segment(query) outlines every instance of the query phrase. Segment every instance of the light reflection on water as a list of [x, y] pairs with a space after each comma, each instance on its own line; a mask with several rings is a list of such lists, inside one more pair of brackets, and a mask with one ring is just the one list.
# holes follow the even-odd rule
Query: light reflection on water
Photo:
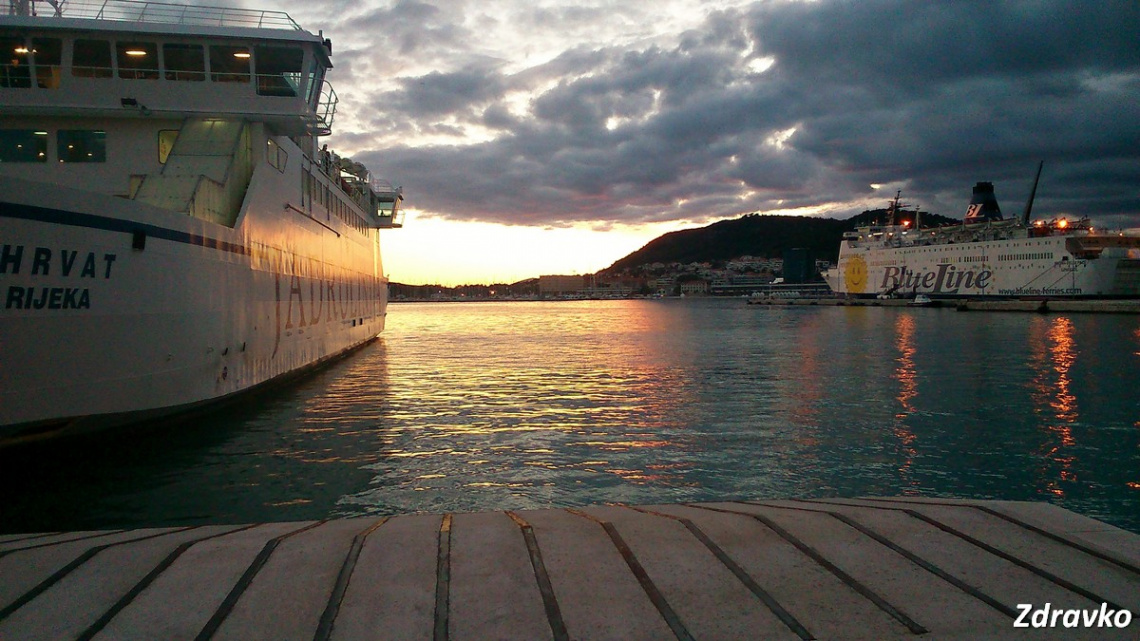
[[740, 300], [688, 299], [657, 301], [423, 304], [393, 304], [384, 338], [301, 384], [164, 435], [138, 437], [47, 471], [18, 466], [30, 491], [4, 505], [4, 529], [42, 529], [198, 522], [240, 522], [413, 512], [535, 508], [609, 502], [647, 503], [737, 498], [919, 494], [989, 498], [1045, 499], [1140, 531], [1140, 398], [1131, 386], [1140, 371], [1140, 333], [1135, 316], [964, 314], [948, 309], [746, 306]]

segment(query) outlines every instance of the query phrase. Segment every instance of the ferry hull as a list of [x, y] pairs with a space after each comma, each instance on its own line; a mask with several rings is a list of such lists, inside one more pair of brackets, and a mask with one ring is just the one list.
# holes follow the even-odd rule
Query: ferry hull
[[[388, 284], [382, 275], [375, 229], [370, 236], [334, 233], [305, 217], [263, 206], [244, 211], [234, 229], [130, 200], [0, 176], [0, 372], [0, 444], [136, 422], [216, 402], [321, 363], [375, 338], [384, 328]], [[250, 191], [259, 190], [256, 175]]]
[[927, 295], [942, 298], [1140, 298], [1140, 243], [1120, 243], [1115, 247], [1104, 248], [1092, 258], [1074, 250], [1075, 238], [1070, 235], [1042, 238], [1016, 238], [956, 244], [902, 246], [898, 247], [866, 246], [844, 242], [837, 267], [826, 274], [827, 281], [835, 293], [861, 297]]

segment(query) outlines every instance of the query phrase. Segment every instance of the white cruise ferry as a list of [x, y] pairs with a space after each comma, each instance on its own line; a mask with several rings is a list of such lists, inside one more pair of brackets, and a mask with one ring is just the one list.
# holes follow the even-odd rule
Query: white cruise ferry
[[400, 227], [402, 192], [374, 179], [357, 163], [336, 157], [317, 141], [330, 132], [337, 100], [324, 75], [330, 67], [331, 41], [302, 29], [286, 13], [115, 0], [104, 2], [9, 0], [8, 15], [0, 15], [0, 364], [0, 445], [148, 420], [210, 404], [325, 362], [375, 338], [384, 329], [388, 285], [380, 258], [379, 230]]
[[1140, 298], [1140, 237], [1117, 233], [1096, 233], [1087, 219], [1071, 220], [1061, 219], [1029, 221], [1033, 198], [1031, 194], [1022, 217], [1003, 219], [990, 182], [977, 183], [963, 224], [922, 229], [919, 220], [899, 225], [900, 208], [898, 195], [888, 210], [889, 224], [861, 227], [844, 235], [837, 266], [824, 275], [831, 289], [839, 294], [863, 297], [914, 297], [920, 294], [936, 298]]

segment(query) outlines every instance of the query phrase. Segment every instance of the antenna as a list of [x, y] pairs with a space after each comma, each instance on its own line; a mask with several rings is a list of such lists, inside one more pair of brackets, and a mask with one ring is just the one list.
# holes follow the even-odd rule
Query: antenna
[[1043, 166], [1043, 161], [1040, 161], [1029, 197], [1026, 204], [1022, 217], [1022, 225], [1026, 226], [1029, 224], [1031, 211], [1035, 196], [1035, 194], [1040, 176]]

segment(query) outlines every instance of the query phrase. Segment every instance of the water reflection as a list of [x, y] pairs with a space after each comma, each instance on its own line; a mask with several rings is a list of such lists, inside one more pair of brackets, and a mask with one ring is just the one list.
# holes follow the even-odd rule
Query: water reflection
[[1043, 427], [1051, 437], [1042, 441], [1039, 453], [1043, 460], [1051, 461], [1056, 465], [1041, 467], [1040, 472], [1047, 493], [1060, 497], [1065, 495], [1064, 483], [1076, 481], [1075, 465], [1076, 457], [1072, 450], [1076, 443], [1073, 432], [1073, 425], [1080, 418], [1071, 373], [1077, 358], [1077, 350], [1072, 319], [1060, 316], [1049, 319], [1036, 319], [1031, 328], [1031, 361], [1035, 374], [1031, 384], [1036, 413], [1050, 416]]
[[1140, 528], [1140, 399], [1133, 388], [1140, 375], [1140, 333], [1135, 318], [1084, 315], [1068, 317], [1006, 314], [964, 316], [952, 310], [745, 306], [736, 300], [394, 305], [384, 338], [311, 379], [158, 438], [132, 438], [63, 459], [53, 450], [47, 466], [0, 459], [0, 478], [19, 490], [0, 497], [0, 529], [64, 529], [318, 519], [341, 515], [538, 508], [611, 502], [642, 503], [753, 498], [922, 494], [1027, 500], [1043, 498], [1133, 529]]
[[900, 383], [900, 388], [897, 399], [903, 411], [895, 415], [898, 419], [916, 411], [911, 401], [918, 395], [917, 386], [917, 377], [914, 357], [916, 350], [914, 341], [915, 321], [913, 314], [903, 313], [897, 317], [895, 324], [896, 336], [895, 345], [900, 355], [896, 360], [897, 366], [892, 377]]
[[[690, 401], [692, 390], [662, 356], [676, 351], [668, 326], [668, 310], [660, 305], [631, 305], [615, 310], [619, 325], [599, 326], [600, 319], [585, 306], [569, 303], [547, 315], [513, 314], [529, 304], [467, 304], [448, 314], [431, 314], [440, 307], [400, 306], [402, 326], [392, 323], [387, 339], [401, 343], [399, 365], [392, 368], [386, 419], [388, 438], [380, 459], [363, 466], [374, 473], [370, 488], [341, 498], [340, 507], [349, 514], [403, 501], [404, 492], [418, 492], [435, 498], [428, 500], [460, 509], [473, 509], [492, 495], [505, 506], [519, 506], [521, 497], [546, 487], [553, 503], [559, 493], [573, 494], [574, 484], [607, 485], [606, 475], [618, 484], [682, 484], [681, 473], [691, 463], [671, 461], [693, 447], [691, 439], [676, 429], [680, 406]], [[516, 337], [509, 340], [494, 336], [501, 333]], [[560, 336], [552, 347], [550, 335]]]
[[903, 411], [896, 413], [893, 429], [902, 459], [898, 466], [900, 477], [906, 480], [913, 487], [919, 483], [910, 474], [915, 458], [918, 453], [915, 444], [917, 437], [907, 426], [903, 420], [916, 411], [912, 401], [918, 396], [918, 377], [914, 357], [917, 350], [915, 343], [915, 317], [909, 313], [900, 313], [895, 322], [896, 339], [894, 344], [900, 355], [895, 359], [897, 365], [892, 377], [899, 382], [899, 392], [896, 398]]

